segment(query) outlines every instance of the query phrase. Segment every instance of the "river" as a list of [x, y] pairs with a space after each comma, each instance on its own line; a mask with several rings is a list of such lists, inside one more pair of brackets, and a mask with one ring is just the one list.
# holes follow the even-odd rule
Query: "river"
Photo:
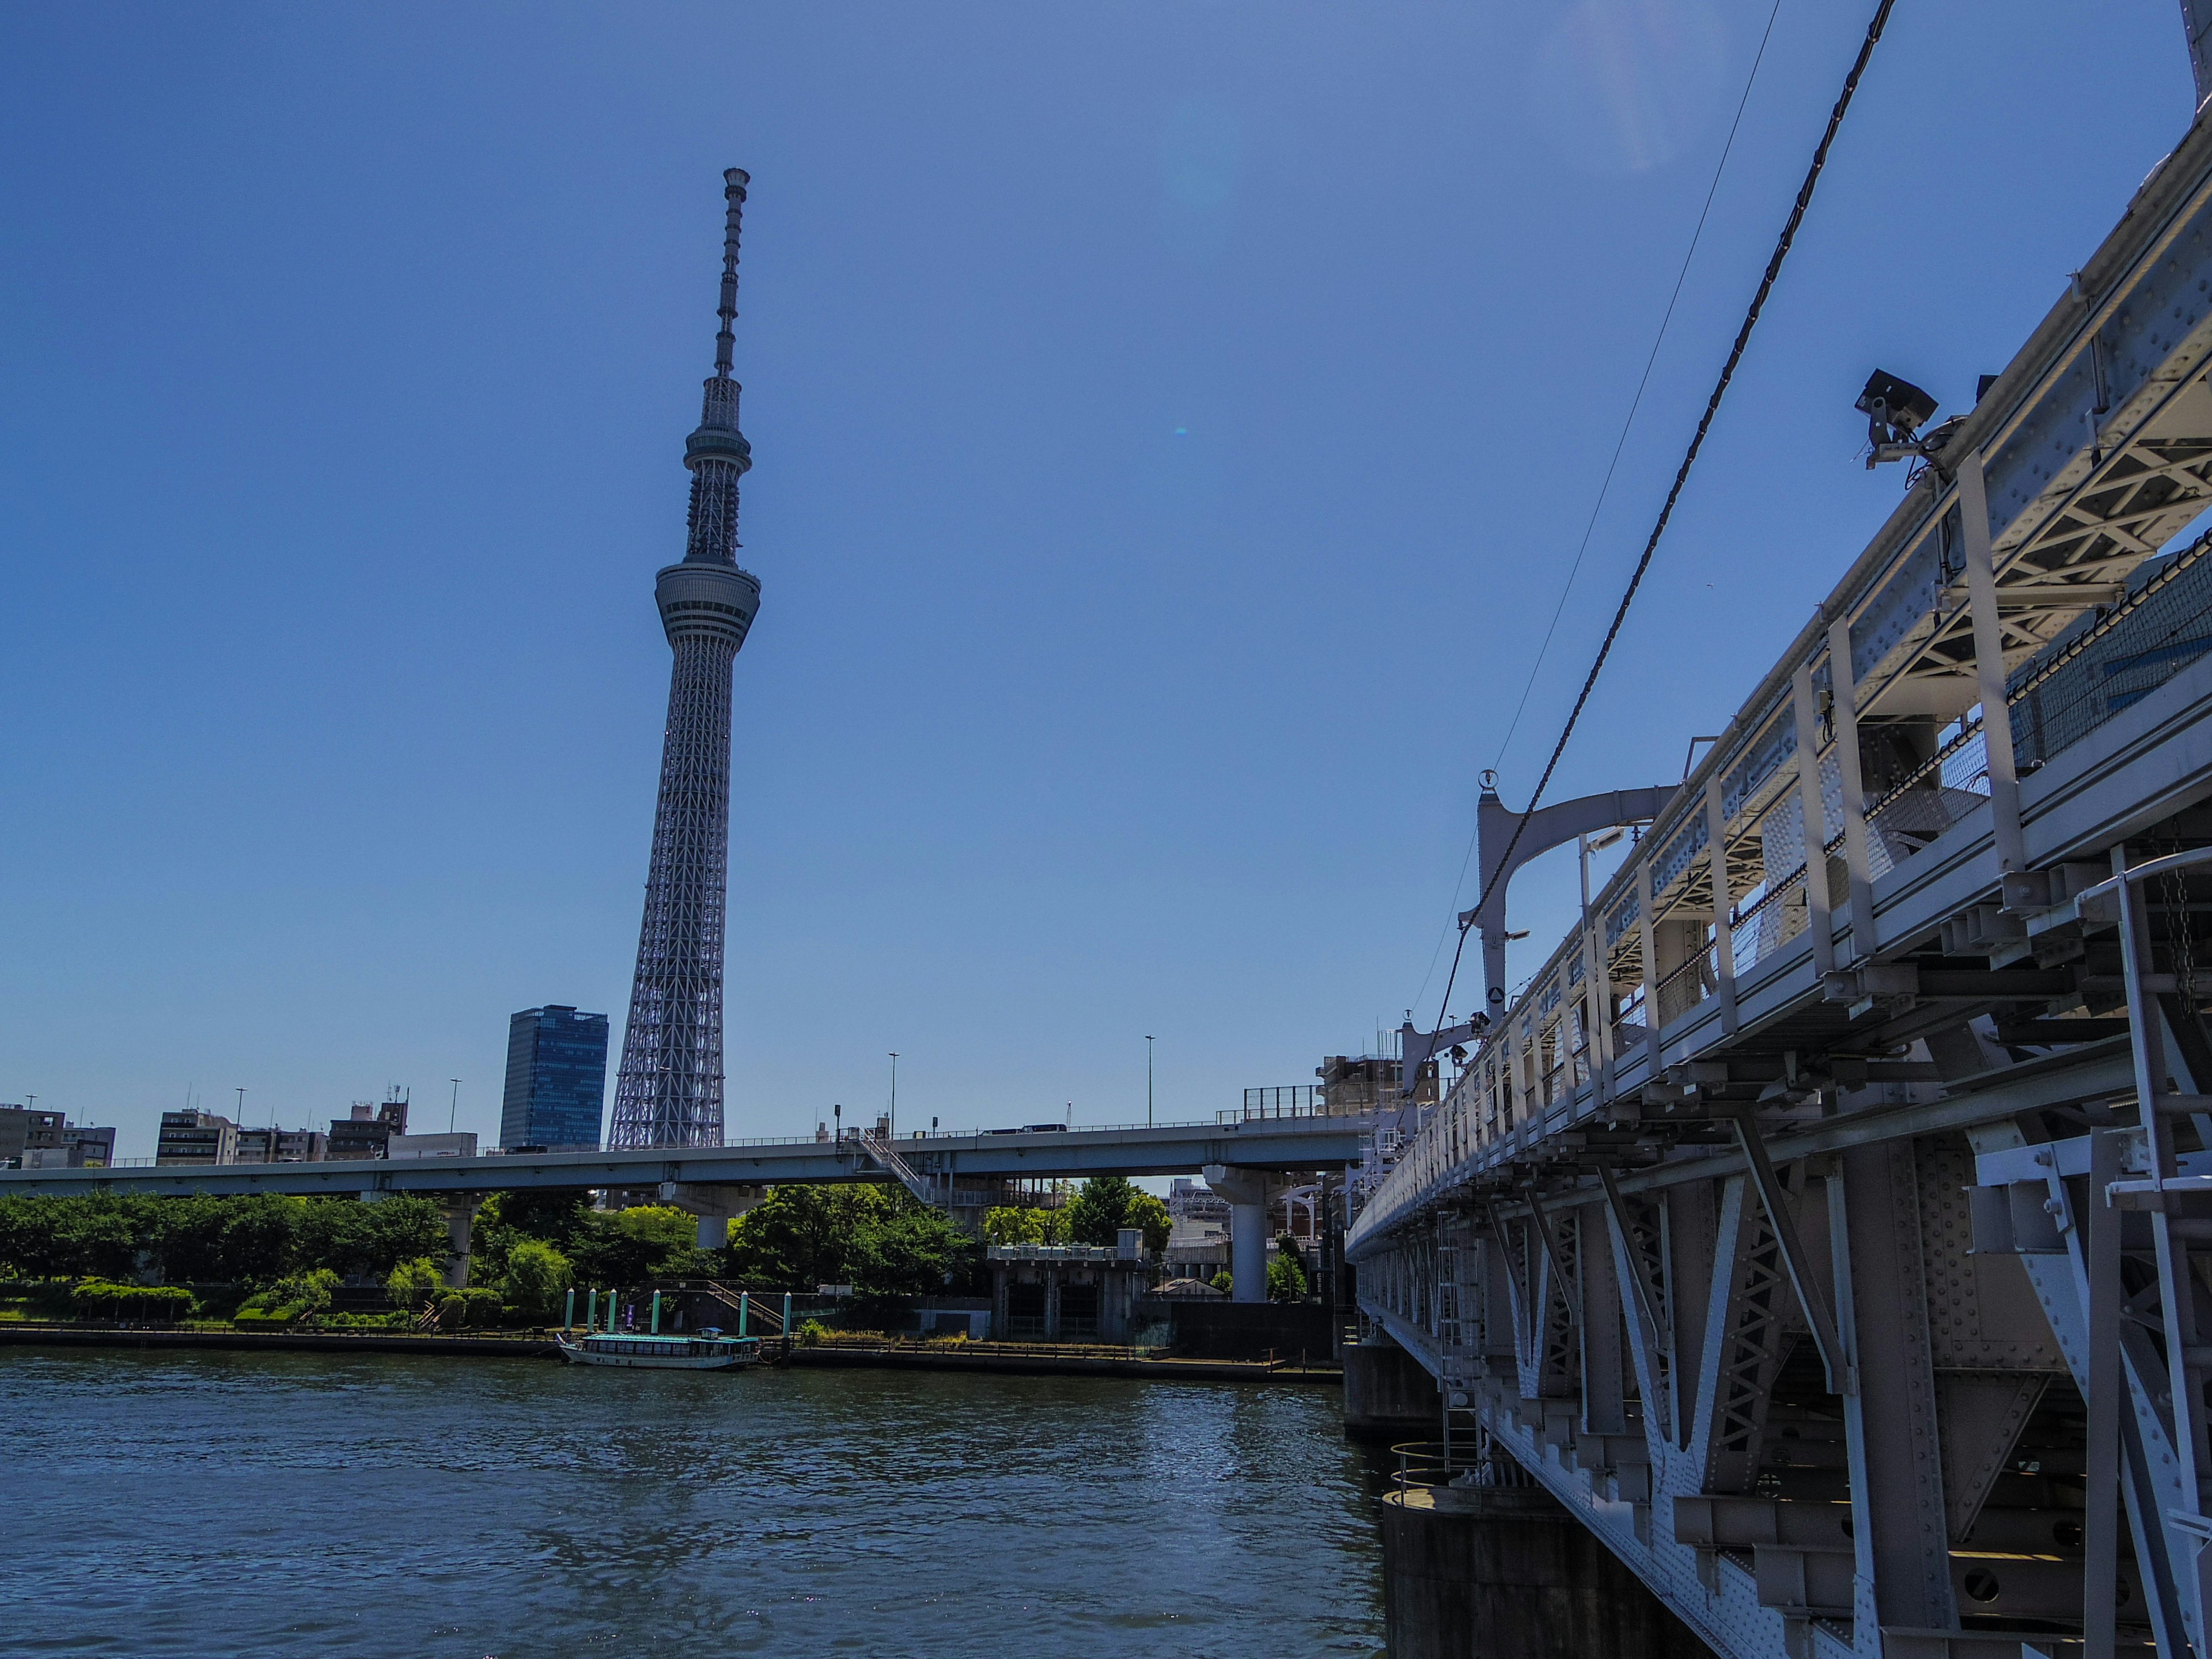
[[12, 1558], [0, 1599], [9, 1653], [131, 1656], [343, 1655], [445, 1659], [580, 1655], [1019, 1655], [1024, 1659], [1211, 1659], [1381, 1652], [1381, 1589], [1369, 1461], [1341, 1440], [1337, 1395], [1328, 1389], [797, 1369], [731, 1375], [631, 1372], [526, 1362], [229, 1352], [0, 1351], [0, 1503]]

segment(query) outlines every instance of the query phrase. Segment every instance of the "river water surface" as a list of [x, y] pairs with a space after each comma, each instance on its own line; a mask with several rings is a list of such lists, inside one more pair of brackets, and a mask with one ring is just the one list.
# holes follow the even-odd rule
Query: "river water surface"
[[1364, 1459], [1342, 1441], [1334, 1389], [801, 1369], [733, 1375], [639, 1372], [521, 1361], [14, 1349], [0, 1352], [0, 1514], [14, 1561], [0, 1580], [0, 1642], [9, 1653], [146, 1656], [343, 1655], [459, 1659], [569, 1655], [1018, 1655], [1025, 1659], [1376, 1655], [1382, 1649], [1379, 1555]]

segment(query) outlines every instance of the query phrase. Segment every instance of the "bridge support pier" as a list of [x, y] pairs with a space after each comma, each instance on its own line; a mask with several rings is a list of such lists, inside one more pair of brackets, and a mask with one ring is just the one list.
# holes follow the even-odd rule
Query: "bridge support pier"
[[1348, 1437], [1389, 1441], [1425, 1440], [1435, 1437], [1440, 1421], [1441, 1399], [1436, 1382], [1412, 1355], [1377, 1334], [1343, 1348], [1344, 1431]]
[[1231, 1205], [1232, 1300], [1238, 1303], [1261, 1303], [1267, 1300], [1267, 1176], [1264, 1171], [1207, 1164], [1202, 1170], [1209, 1188]]
[[1711, 1651], [1597, 1538], [1540, 1487], [1443, 1487], [1391, 1492], [1382, 1505], [1387, 1650], [1392, 1659], [1711, 1659]]
[[469, 1282], [474, 1217], [484, 1201], [481, 1194], [466, 1194], [447, 1196], [441, 1203], [448, 1228], [449, 1259], [443, 1276], [446, 1285], [452, 1289], [465, 1289]]

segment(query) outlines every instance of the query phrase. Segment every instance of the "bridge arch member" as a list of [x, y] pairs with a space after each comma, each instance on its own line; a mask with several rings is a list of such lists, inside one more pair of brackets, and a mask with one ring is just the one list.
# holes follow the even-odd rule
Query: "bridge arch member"
[[[1540, 854], [1590, 832], [1652, 820], [1678, 793], [1678, 784], [1590, 794], [1522, 814], [1506, 808], [1486, 773], [1478, 805], [1477, 861], [1484, 885], [1477, 906], [1459, 916], [1462, 927], [1473, 926], [1480, 939], [1486, 1013], [1494, 1019], [1504, 1014], [1506, 1003], [1507, 889], [1515, 872]], [[1497, 867], [1510, 844], [1513, 848], [1510, 862]], [[1516, 826], [1525, 825], [1515, 841]]]

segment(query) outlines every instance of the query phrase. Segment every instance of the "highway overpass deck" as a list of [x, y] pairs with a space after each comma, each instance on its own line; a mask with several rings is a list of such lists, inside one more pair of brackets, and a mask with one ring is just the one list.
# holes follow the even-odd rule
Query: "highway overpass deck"
[[[94, 1192], [167, 1195], [277, 1193], [308, 1195], [369, 1192], [434, 1194], [524, 1188], [637, 1188], [672, 1182], [697, 1186], [880, 1181], [890, 1178], [856, 1137], [757, 1141], [714, 1147], [480, 1155], [477, 1157], [211, 1166], [140, 1165], [94, 1169], [0, 1170], [0, 1194], [72, 1195]], [[894, 1143], [906, 1163], [929, 1176], [1012, 1179], [1194, 1174], [1211, 1164], [1269, 1172], [1340, 1169], [1358, 1159], [1372, 1118], [1354, 1115], [1252, 1119], [1236, 1122], [909, 1137]]]

